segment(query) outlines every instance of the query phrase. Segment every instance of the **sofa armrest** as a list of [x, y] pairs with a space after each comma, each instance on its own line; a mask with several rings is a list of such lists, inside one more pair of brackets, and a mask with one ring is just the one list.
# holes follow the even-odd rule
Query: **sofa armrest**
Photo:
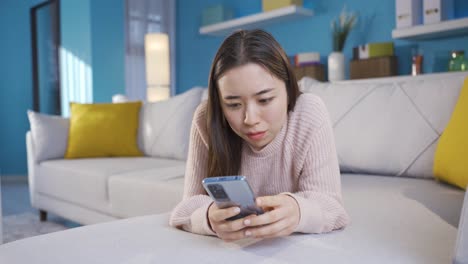
[[28, 181], [30, 196], [31, 203], [34, 208], [35, 202], [35, 196], [34, 192], [35, 188], [35, 175], [37, 163], [35, 155], [34, 144], [32, 134], [29, 130], [26, 134], [26, 141], [27, 159], [28, 177]]
[[456, 243], [455, 250], [454, 264], [468, 264], [468, 191], [466, 191], [459, 223], [457, 235], [457, 239]]

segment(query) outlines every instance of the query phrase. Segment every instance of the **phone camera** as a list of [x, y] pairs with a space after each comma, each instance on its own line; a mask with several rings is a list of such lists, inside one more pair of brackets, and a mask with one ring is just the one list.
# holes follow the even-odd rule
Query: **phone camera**
[[208, 187], [213, 196], [217, 199], [224, 199], [228, 198], [226, 193], [221, 185], [217, 184], [212, 184], [208, 186]]

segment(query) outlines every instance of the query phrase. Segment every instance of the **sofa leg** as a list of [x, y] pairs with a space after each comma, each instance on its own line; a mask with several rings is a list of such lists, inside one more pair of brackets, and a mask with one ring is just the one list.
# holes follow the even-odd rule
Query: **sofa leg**
[[39, 217], [41, 222], [47, 221], [47, 211], [41, 210], [39, 210]]

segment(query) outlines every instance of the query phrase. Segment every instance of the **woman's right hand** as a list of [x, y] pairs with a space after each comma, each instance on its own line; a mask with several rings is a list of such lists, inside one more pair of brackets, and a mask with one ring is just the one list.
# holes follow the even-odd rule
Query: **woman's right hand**
[[241, 239], [246, 237], [243, 230], [246, 226], [244, 223], [245, 218], [241, 218], [236, 220], [230, 221], [225, 220], [236, 215], [240, 212], [240, 207], [233, 207], [222, 209], [218, 208], [216, 204], [212, 203], [208, 210], [208, 220], [210, 224], [212, 229], [216, 234], [220, 238], [227, 242]]

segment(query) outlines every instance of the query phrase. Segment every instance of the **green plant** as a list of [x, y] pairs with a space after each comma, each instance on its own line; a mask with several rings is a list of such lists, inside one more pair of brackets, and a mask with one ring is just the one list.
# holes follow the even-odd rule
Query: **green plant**
[[345, 5], [341, 12], [339, 17], [332, 21], [331, 26], [332, 30], [333, 46], [333, 51], [341, 52], [343, 50], [347, 37], [349, 33], [355, 25], [357, 21], [357, 14], [353, 12], [347, 12]]

